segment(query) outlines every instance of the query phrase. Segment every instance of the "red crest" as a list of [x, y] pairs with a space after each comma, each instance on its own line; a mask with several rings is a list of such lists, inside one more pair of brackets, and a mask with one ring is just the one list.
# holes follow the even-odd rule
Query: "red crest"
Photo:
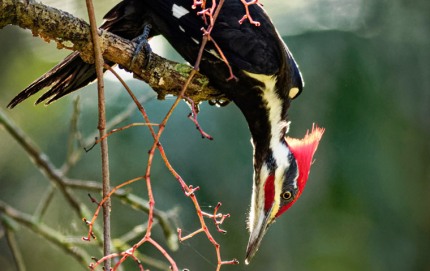
[[310, 133], [309, 129], [303, 139], [298, 139], [287, 137], [286, 140], [288, 145], [296, 160], [298, 167], [299, 174], [298, 181], [299, 194], [296, 198], [300, 195], [304, 188], [308, 178], [314, 154], [317, 149], [319, 143], [325, 130], [326, 129], [318, 127], [314, 124]]

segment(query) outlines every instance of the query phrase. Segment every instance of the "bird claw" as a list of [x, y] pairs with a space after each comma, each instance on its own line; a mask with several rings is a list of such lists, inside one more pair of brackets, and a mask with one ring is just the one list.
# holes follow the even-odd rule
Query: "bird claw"
[[132, 40], [136, 43], [135, 51], [134, 49], [132, 60], [130, 66], [131, 67], [135, 64], [138, 55], [142, 49], [145, 51], [145, 57], [143, 65], [143, 67], [145, 70], [148, 66], [151, 60], [152, 50], [148, 42], [148, 39], [150, 31], [152, 27], [150, 24], [146, 24], [144, 27], [143, 33], [139, 36]]

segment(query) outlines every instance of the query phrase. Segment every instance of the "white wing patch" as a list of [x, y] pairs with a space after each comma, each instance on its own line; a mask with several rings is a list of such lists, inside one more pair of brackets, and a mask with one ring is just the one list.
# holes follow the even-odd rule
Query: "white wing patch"
[[211, 54], [219, 59], [223, 60], [222, 59], [222, 57], [220, 56], [216, 50], [212, 49], [209, 50], [205, 49], [205, 51]]
[[201, 43], [197, 40], [198, 39], [193, 38], [191, 39], [197, 44]]
[[172, 9], [172, 13], [175, 18], [179, 19], [189, 13], [189, 12], [190, 11], [185, 8], [181, 6], [179, 6], [175, 4], [173, 4]]

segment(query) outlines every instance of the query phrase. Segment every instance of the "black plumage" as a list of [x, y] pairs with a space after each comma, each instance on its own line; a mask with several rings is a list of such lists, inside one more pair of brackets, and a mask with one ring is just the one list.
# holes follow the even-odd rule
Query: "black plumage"
[[[294, 60], [275, 30], [268, 16], [260, 6], [252, 4], [249, 8], [253, 18], [262, 24], [258, 28], [247, 21], [239, 25], [239, 21], [245, 13], [244, 5], [238, 0], [226, 0], [211, 35], [218, 44], [232, 67], [237, 77], [248, 77], [242, 75], [240, 71], [244, 70], [252, 73], [290, 77], [286, 88], [281, 95], [288, 96], [288, 92], [291, 87], [298, 87], [301, 91], [302, 85], [300, 74]], [[201, 41], [202, 37], [201, 27], [207, 27], [201, 16], [196, 14], [198, 10], [191, 9], [192, 0], [171, 0], [167, 1], [141, 0], [124, 0], [118, 4], [104, 16], [105, 21], [100, 27], [124, 38], [132, 40], [142, 33], [145, 24], [152, 24], [151, 37], [161, 33], [187, 61], [194, 64], [200, 45], [194, 41]], [[87, 64], [80, 59], [79, 55], [76, 51], [33, 83], [23, 91], [10, 103], [8, 107], [13, 107], [45, 87], [51, 86], [51, 90], [46, 92], [36, 103], [46, 101], [51, 102], [86, 85], [96, 79], [93, 65]], [[226, 66], [220, 59], [208, 52], [217, 52], [213, 45], [209, 43], [201, 65], [201, 72], [209, 76], [212, 83], [228, 94], [234, 99], [237, 93], [230, 93], [229, 89], [238, 87], [232, 82], [224, 83], [230, 74], [226, 72]], [[179, 18], [173, 16], [173, 5], [189, 11]], [[207, 6], [212, 5], [209, 0]]]

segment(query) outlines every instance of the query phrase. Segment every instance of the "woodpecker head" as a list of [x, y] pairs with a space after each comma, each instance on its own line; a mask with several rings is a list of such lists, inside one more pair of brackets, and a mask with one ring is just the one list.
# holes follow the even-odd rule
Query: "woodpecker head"
[[248, 225], [250, 232], [250, 236], [247, 248], [245, 263], [248, 264], [259, 248], [260, 243], [268, 228], [275, 220], [295, 203], [302, 193], [307, 181], [313, 157], [319, 142], [324, 132], [323, 128], [313, 126], [312, 131], [307, 133], [303, 139], [286, 138], [282, 137], [278, 144], [269, 149], [266, 157], [264, 157], [262, 163], [255, 163], [254, 174], [254, 181], [251, 206], [249, 217]]

